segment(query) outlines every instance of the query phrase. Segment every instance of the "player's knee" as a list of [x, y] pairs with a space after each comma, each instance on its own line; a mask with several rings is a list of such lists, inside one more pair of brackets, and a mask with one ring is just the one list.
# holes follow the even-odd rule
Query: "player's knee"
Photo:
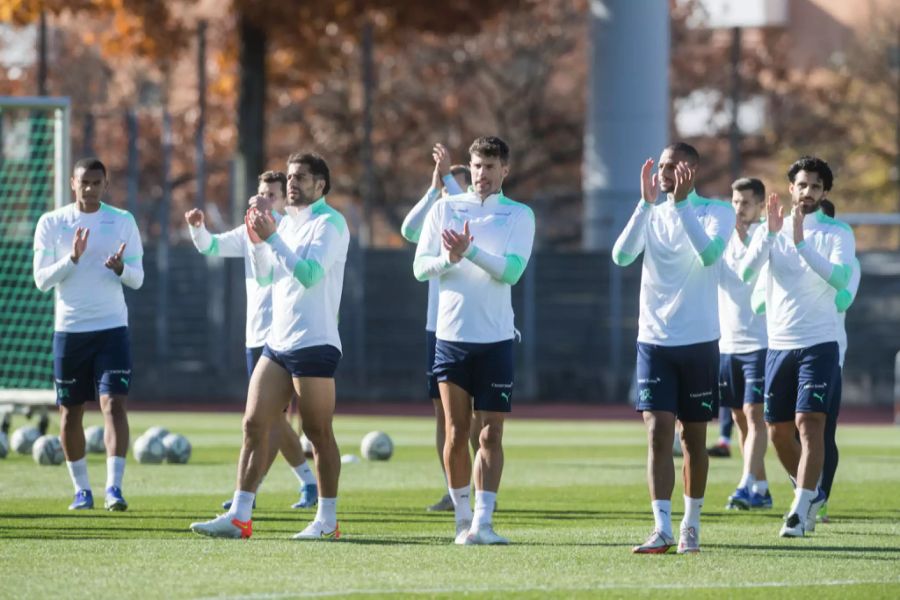
[[333, 436], [331, 425], [328, 422], [322, 423], [311, 420], [303, 422], [303, 432], [315, 448], [324, 448]]
[[655, 420], [648, 423], [648, 435], [650, 447], [653, 453], [657, 454], [660, 453], [671, 452], [672, 447], [674, 440], [674, 429], [661, 424]]
[[790, 445], [796, 443], [795, 433], [792, 422], [789, 424], [778, 423], [774, 424], [769, 424], [768, 429], [769, 438], [775, 447], [782, 447], [786, 445]]
[[69, 427], [76, 426], [81, 423], [84, 410], [83, 405], [68, 407], [60, 405], [60, 418], [62, 427]]
[[479, 434], [479, 439], [480, 447], [484, 448], [495, 449], [500, 448], [502, 441], [502, 424], [493, 423], [487, 423], [481, 430]]
[[106, 396], [101, 398], [101, 402], [100, 404], [102, 413], [107, 416], [116, 417], [120, 417], [126, 415], [125, 402], [112, 396]]
[[446, 439], [450, 442], [451, 446], [456, 447], [460, 446], [467, 447], [469, 443], [470, 432], [469, 428], [451, 423], [446, 432]]
[[257, 440], [263, 438], [268, 429], [268, 425], [260, 416], [252, 414], [244, 416], [242, 427], [243, 429], [244, 437], [249, 440]]

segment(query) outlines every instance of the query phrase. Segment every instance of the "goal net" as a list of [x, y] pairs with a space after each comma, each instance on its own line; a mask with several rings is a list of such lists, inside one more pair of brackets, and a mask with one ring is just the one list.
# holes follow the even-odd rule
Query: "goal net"
[[54, 323], [54, 301], [52, 293], [40, 293], [34, 283], [32, 273], [34, 230], [39, 217], [44, 213], [64, 204], [68, 198], [69, 148], [69, 123], [70, 107], [68, 98], [0, 97], [0, 307], [0, 404], [45, 404], [54, 402], [52, 370], [52, 335]]

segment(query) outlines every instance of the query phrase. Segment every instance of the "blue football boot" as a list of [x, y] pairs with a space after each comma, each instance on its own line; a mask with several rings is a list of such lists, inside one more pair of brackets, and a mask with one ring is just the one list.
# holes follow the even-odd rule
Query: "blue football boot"
[[760, 494], [756, 492], [753, 492], [750, 497], [750, 509], [771, 509], [773, 506], [773, 501], [770, 492], [767, 490], [765, 494]]
[[75, 495], [72, 504], [67, 508], [70, 510], [79, 510], [92, 509], [95, 507], [91, 490], [79, 490]]
[[128, 505], [123, 496], [121, 489], [112, 485], [106, 489], [105, 495], [104, 508], [109, 511], [114, 511], [119, 512], [127, 510]]
[[738, 487], [735, 491], [728, 499], [728, 502], [726, 506], [726, 510], [749, 510], [751, 506], [751, 495], [749, 489], [746, 487]]
[[291, 506], [295, 509], [302, 508], [312, 508], [316, 506], [318, 498], [318, 491], [317, 484], [313, 483], [314, 484], [305, 484], [300, 487], [300, 496], [298, 501]]

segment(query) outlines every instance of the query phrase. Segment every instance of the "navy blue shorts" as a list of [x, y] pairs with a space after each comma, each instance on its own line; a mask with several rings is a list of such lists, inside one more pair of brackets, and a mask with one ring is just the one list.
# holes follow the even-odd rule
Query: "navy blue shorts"
[[433, 372], [437, 381], [452, 383], [460, 387], [474, 398], [474, 410], [501, 412], [510, 412], [514, 378], [514, 356], [512, 339], [493, 343], [479, 343], [451, 342], [438, 339], [435, 348], [435, 357]]
[[638, 396], [637, 411], [665, 411], [674, 413], [679, 420], [686, 422], [710, 422], [718, 412], [718, 382], [719, 358], [718, 341], [713, 341], [681, 346], [662, 346], [637, 342], [637, 384]]
[[132, 376], [132, 364], [130, 350], [130, 336], [127, 326], [91, 332], [54, 332], [52, 341], [57, 405], [67, 406], [77, 406], [96, 399], [98, 395], [125, 395], [129, 393]]
[[819, 412], [827, 413], [831, 410], [839, 371], [839, 361], [838, 346], [837, 342], [827, 342], [806, 348], [782, 351], [769, 349], [767, 353], [765, 373], [765, 420], [770, 423], [793, 421], [797, 413]]
[[263, 353], [263, 346], [259, 346], [261, 347], [246, 348], [246, 363], [248, 378], [252, 377], [252, 374], [255, 367]]
[[271, 360], [290, 373], [293, 378], [310, 377], [333, 378], [342, 354], [336, 347], [329, 345], [314, 346], [283, 352], [276, 351], [265, 345], [261, 354]]
[[719, 394], [720, 406], [740, 410], [744, 404], [764, 403], [765, 369], [767, 350], [761, 349], [754, 352], [720, 355]]
[[426, 382], [429, 398], [436, 399], [440, 399], [440, 395], [437, 380], [434, 374], [433, 369], [435, 358], [435, 351], [437, 340], [435, 332], [426, 330]]

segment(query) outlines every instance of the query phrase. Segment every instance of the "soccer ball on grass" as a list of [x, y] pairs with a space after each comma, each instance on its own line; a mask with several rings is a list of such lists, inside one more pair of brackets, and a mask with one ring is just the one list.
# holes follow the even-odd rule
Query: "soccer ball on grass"
[[362, 440], [360, 448], [362, 456], [369, 460], [387, 460], [392, 456], [393, 450], [393, 443], [389, 435], [380, 431], [374, 431], [367, 434]]
[[166, 451], [161, 437], [149, 436], [145, 434], [136, 439], [133, 445], [133, 450], [135, 458], [142, 464], [158, 464], [162, 463], [166, 455]]
[[101, 454], [106, 452], [104, 437], [104, 428], [101, 426], [91, 426], [85, 430], [86, 450], [91, 453]]
[[171, 433], [163, 438], [162, 442], [165, 449], [165, 453], [167, 462], [177, 464], [184, 464], [188, 462], [190, 458], [192, 449], [191, 445], [187, 438], [182, 435], [174, 433]]
[[40, 433], [37, 427], [31, 426], [23, 426], [16, 430], [11, 437], [10, 442], [12, 449], [18, 453], [23, 455], [27, 455], [32, 451], [32, 447], [35, 441], [40, 437]]
[[62, 446], [59, 437], [54, 435], [45, 435], [38, 438], [34, 443], [32, 447], [32, 456], [35, 462], [40, 465], [59, 465], [63, 463], [65, 459]]

